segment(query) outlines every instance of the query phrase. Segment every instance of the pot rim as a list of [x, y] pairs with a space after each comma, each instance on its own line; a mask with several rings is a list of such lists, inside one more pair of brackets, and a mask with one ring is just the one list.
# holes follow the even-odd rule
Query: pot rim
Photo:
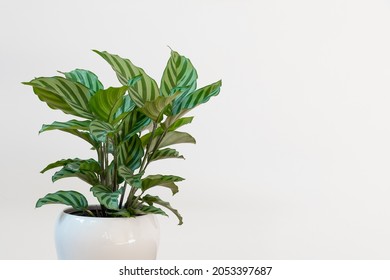
[[[75, 209], [71, 207], [66, 207], [68, 208], [63, 209], [61, 213], [62, 214], [74, 217], [92, 219], [136, 219], [138, 218], [152, 216], [156, 216], [156, 215], [152, 213], [150, 214], [139, 215], [131, 217], [97, 217], [78, 215], [74, 213], [81, 212], [80, 210], [75, 210]], [[91, 205], [86, 209], [91, 210], [101, 209], [100, 205]]]

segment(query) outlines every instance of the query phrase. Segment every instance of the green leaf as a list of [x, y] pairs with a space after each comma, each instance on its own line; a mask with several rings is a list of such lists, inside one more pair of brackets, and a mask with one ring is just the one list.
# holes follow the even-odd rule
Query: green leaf
[[106, 142], [107, 140], [107, 136], [110, 134], [115, 132], [115, 129], [111, 124], [97, 120], [93, 120], [90, 124], [90, 132], [97, 141], [102, 142]]
[[86, 160], [76, 160], [72, 162], [70, 162], [65, 165], [66, 169], [72, 171], [76, 172], [81, 171], [79, 172], [86, 171], [91, 171], [96, 173], [100, 173], [101, 172], [101, 168], [99, 163], [94, 159], [90, 159]]
[[89, 119], [93, 119], [93, 116], [89, 110], [88, 103], [91, 96], [89, 89], [80, 84], [61, 77], [39, 77], [41, 78], [36, 78], [31, 81], [23, 84], [33, 86], [34, 91], [42, 101], [46, 102], [51, 109], [59, 109], [66, 113]]
[[58, 130], [66, 132], [74, 135], [79, 137], [83, 139], [89, 143], [94, 147], [96, 148], [98, 144], [91, 136], [88, 132], [84, 132], [79, 130], [89, 130], [89, 128], [91, 121], [87, 120], [88, 121], [69, 120], [71, 121], [63, 122], [58, 122], [56, 121], [51, 124], [47, 125], [47, 124], [43, 125], [39, 133], [52, 130]]
[[64, 159], [51, 163], [44, 168], [40, 173], [45, 173], [45, 172], [54, 168], [61, 167], [67, 165], [69, 163], [76, 162], [74, 161], [79, 161], [81, 160], [77, 158], [75, 159]]
[[117, 148], [117, 152], [118, 166], [122, 166], [123, 165], [129, 168], [134, 171], [138, 168], [140, 167], [142, 158], [144, 154], [144, 150], [140, 139], [137, 135], [135, 135], [128, 140], [127, 140], [120, 143]]
[[99, 164], [96, 160], [92, 159], [83, 160], [76, 158], [74, 159], [64, 159], [54, 162], [50, 164], [41, 171], [41, 173], [45, 173], [45, 172], [54, 168], [61, 167], [65, 167], [66, 170], [74, 172], [90, 171], [98, 173], [100, 173], [101, 169]]
[[156, 214], [165, 215], [163, 216], [168, 216], [163, 210], [157, 207], [150, 205], [142, 205], [139, 209], [135, 209], [134, 211], [136, 215]]
[[178, 151], [174, 149], [168, 148], [164, 148], [166, 149], [157, 150], [152, 156], [149, 160], [149, 162], [165, 159], [173, 158], [186, 159], [181, 155], [180, 155]]
[[124, 97], [123, 95], [123, 100], [122, 104], [118, 109], [114, 116], [114, 121], [112, 122], [116, 123], [120, 120], [135, 108], [136, 105], [135, 104], [131, 99], [129, 95], [125, 95]]
[[172, 112], [173, 115], [179, 114], [182, 110], [188, 110], [208, 101], [211, 97], [219, 94], [222, 84], [221, 80], [217, 82], [209, 85], [190, 93], [186, 95], [182, 95], [175, 99], [173, 103]]
[[85, 121], [73, 120], [69, 120], [71, 121], [64, 122], [60, 122], [56, 121], [51, 124], [44, 124], [39, 132], [40, 133], [47, 131], [54, 130], [75, 130], [73, 129], [82, 130], [88, 130], [90, 125], [91, 121], [87, 120]]
[[142, 183], [141, 178], [143, 175], [143, 173], [142, 173], [135, 175], [134, 174], [133, 170], [132, 170], [129, 168], [124, 166], [120, 166], [118, 169], [118, 174], [131, 186], [138, 189], [142, 188]]
[[177, 182], [182, 181], [185, 179], [178, 176], [170, 175], [163, 175], [157, 174], [159, 175], [150, 175], [143, 179], [142, 180], [142, 191], [145, 191], [151, 188], [156, 186], [160, 186], [169, 188], [172, 192], [173, 195], [177, 193], [178, 191], [178, 186], [173, 183]]
[[110, 187], [105, 186], [101, 185], [95, 185], [90, 189], [95, 197], [97, 198], [100, 204], [107, 208], [112, 210], [116, 210], [119, 209], [119, 204], [118, 200], [119, 196], [123, 194], [123, 188], [121, 188], [113, 192]]
[[159, 90], [156, 82], [151, 77], [147, 75], [143, 69], [138, 67], [133, 64], [130, 60], [122, 58], [117, 55], [111, 54], [105, 51], [99, 52], [101, 51], [93, 50], [98, 54], [110, 64], [112, 68], [116, 73], [118, 78], [122, 85], [128, 86], [129, 84], [129, 80], [133, 79], [141, 75], [143, 79], [141, 79], [135, 83], [130, 83], [132, 84], [129, 88], [129, 93], [134, 102], [140, 107], [142, 107], [145, 101], [151, 101], [159, 96]]
[[69, 81], [77, 82], [83, 85], [87, 88], [89, 89], [91, 95], [93, 95], [98, 91], [104, 88], [102, 84], [99, 80], [96, 74], [88, 70], [80, 69], [75, 69], [75, 70], [68, 72], [59, 72], [65, 75], [66, 79], [71, 80]]
[[168, 209], [174, 213], [177, 217], [179, 221], [179, 225], [182, 225], [183, 223], [183, 219], [182, 217], [176, 209], [172, 208], [172, 207], [169, 203], [162, 200], [157, 196], [153, 196], [146, 194], [142, 199], [142, 200], [150, 205], [157, 204], [167, 208]]
[[148, 117], [137, 110], [134, 110], [125, 117], [122, 122], [120, 126], [121, 136], [120, 135], [121, 141], [126, 141], [132, 137], [136, 134], [142, 131], [146, 126], [150, 124], [151, 121]]
[[112, 123], [115, 118], [117, 112], [121, 107], [123, 105], [124, 99], [123, 97], [128, 87], [126, 86], [117, 88], [111, 87], [107, 89], [100, 90], [91, 98], [89, 102], [89, 106], [91, 110], [100, 120], [108, 123]]
[[[156, 137], [162, 134], [163, 134], [164, 130], [167, 126], [168, 127], [167, 131], [173, 131], [183, 126], [192, 122], [193, 118], [194, 117], [186, 117], [178, 119], [175, 117], [180, 115], [176, 115], [174, 116], [169, 116], [164, 123], [161, 124], [161, 127], [158, 127], [154, 133], [154, 137]], [[152, 134], [151, 132], [146, 134], [141, 137], [142, 144], [145, 146]]]
[[78, 192], [74, 191], [58, 191], [55, 193], [50, 193], [45, 196], [46, 197], [41, 198], [37, 201], [36, 206], [37, 208], [47, 204], [64, 204], [73, 207], [75, 210], [84, 211], [88, 208], [88, 203], [86, 199], [83, 195]]
[[90, 171], [74, 171], [70, 170], [65, 167], [55, 173], [52, 177], [52, 181], [54, 182], [61, 179], [66, 178], [72, 177], [76, 177], [82, 180], [91, 185], [97, 185], [99, 181], [97, 176], [94, 172]]
[[137, 215], [133, 212], [135, 211], [129, 211], [132, 209], [118, 209], [120, 210], [107, 211], [110, 217], [124, 217], [129, 218], [134, 217]]
[[168, 131], [173, 131], [183, 126], [191, 123], [194, 117], [185, 117], [178, 119], [171, 123], [170, 121], [172, 117], [168, 116], [166, 121], [162, 124], [164, 128], [165, 127], [168, 126]]
[[190, 60], [184, 56], [182, 56], [178, 53], [172, 50], [171, 51], [171, 56], [167, 64], [162, 77], [160, 87], [160, 91], [162, 96], [167, 96], [172, 95], [177, 88], [186, 88], [186, 90], [183, 90], [181, 94], [184, 95], [195, 90], [196, 88], [197, 73]]
[[[158, 149], [168, 146], [176, 144], [186, 143], [190, 143], [195, 144], [196, 140], [189, 134], [184, 132], [172, 131], [168, 131], [165, 136], [157, 148]], [[158, 140], [157, 138], [153, 138], [151, 145], [152, 146], [154, 150]]]
[[156, 100], [150, 101], [145, 101], [143, 106], [140, 109], [141, 113], [142, 112], [150, 118], [155, 122], [158, 123], [162, 120], [163, 116], [164, 113], [167, 108], [172, 102], [172, 101], [176, 98], [177, 94], [169, 96], [165, 97], [166, 96], [160, 96], [155, 99]]

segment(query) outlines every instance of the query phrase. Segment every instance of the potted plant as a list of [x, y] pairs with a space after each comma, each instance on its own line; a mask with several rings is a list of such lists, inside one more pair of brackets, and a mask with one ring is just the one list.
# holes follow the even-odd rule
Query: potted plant
[[189, 59], [172, 50], [161, 80], [160, 86], [140, 68], [136, 66], [129, 60], [107, 52], [93, 50], [111, 65], [122, 86], [105, 88], [96, 75], [88, 70], [78, 69], [68, 72], [59, 72], [64, 76], [40, 77], [24, 83], [32, 87], [35, 94], [52, 109], [59, 110], [76, 118], [63, 122], [55, 122], [43, 125], [39, 133], [54, 130], [60, 130], [76, 136], [89, 143], [96, 152], [96, 158], [86, 159], [73, 158], [56, 161], [44, 168], [41, 173], [57, 168], [61, 168], [52, 177], [52, 182], [69, 177], [77, 177], [90, 185], [90, 190], [98, 203], [90, 205], [84, 195], [74, 190], [62, 190], [48, 194], [37, 201], [36, 208], [48, 204], [64, 204], [70, 206], [61, 213], [56, 226], [56, 242], [57, 254], [60, 259], [156, 259], [159, 231], [154, 213], [167, 216], [165, 211], [170, 210], [182, 225], [182, 216], [170, 204], [150, 192], [157, 186], [168, 188], [174, 196], [178, 191], [177, 183], [185, 179], [175, 175], [147, 174], [147, 167], [154, 161], [172, 158], [183, 159], [182, 155], [170, 146], [181, 143], [195, 143], [195, 139], [189, 134], [178, 129], [192, 122], [193, 117], [184, 116], [195, 107], [205, 102], [220, 92], [221, 80], [197, 90], [197, 73]]

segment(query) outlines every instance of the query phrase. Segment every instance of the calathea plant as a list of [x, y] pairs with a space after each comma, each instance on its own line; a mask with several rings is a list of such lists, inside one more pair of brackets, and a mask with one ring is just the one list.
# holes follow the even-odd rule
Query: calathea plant
[[221, 80], [197, 90], [197, 73], [190, 60], [172, 50], [161, 80], [160, 86], [140, 68], [136, 66], [129, 60], [107, 52], [95, 50], [114, 70], [122, 86], [105, 88], [96, 75], [90, 71], [79, 69], [68, 72], [59, 72], [64, 76], [40, 77], [24, 83], [33, 87], [33, 92], [52, 109], [57, 109], [77, 118], [64, 122], [55, 122], [43, 125], [39, 133], [54, 130], [60, 130], [74, 135], [88, 142], [97, 153], [97, 159], [63, 159], [50, 164], [40, 172], [42, 173], [55, 168], [60, 168], [52, 177], [53, 182], [63, 178], [76, 177], [91, 185], [90, 190], [101, 206], [96, 209], [89, 207], [87, 200], [80, 192], [69, 190], [62, 190], [48, 194], [37, 201], [36, 207], [48, 204], [64, 204], [73, 207], [79, 215], [110, 217], [133, 217], [150, 213], [167, 215], [160, 207], [168, 209], [174, 213], [182, 225], [182, 218], [178, 211], [160, 197], [150, 194], [151, 189], [158, 186], [169, 188], [174, 196], [178, 191], [177, 182], [182, 181], [181, 177], [173, 175], [146, 175], [146, 168], [154, 161], [171, 158], [184, 159], [181, 154], [169, 146], [181, 143], [195, 143], [195, 139], [190, 134], [177, 130], [192, 121], [194, 117], [185, 117], [184, 115], [220, 92]]

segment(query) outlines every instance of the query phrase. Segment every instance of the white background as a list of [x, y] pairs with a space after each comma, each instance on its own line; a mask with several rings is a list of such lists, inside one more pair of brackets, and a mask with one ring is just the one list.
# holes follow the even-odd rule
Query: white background
[[50, 206], [34, 209], [35, 201], [47, 193], [62, 189], [74, 189], [86, 193], [88, 186], [76, 180], [67, 179], [51, 184], [51, 174], [40, 175], [39, 171], [49, 163], [64, 158], [94, 156], [88, 146], [71, 136], [56, 131], [38, 135], [41, 124], [71, 118], [56, 111], [52, 111], [37, 99], [30, 88], [20, 83], [38, 76], [55, 76], [57, 70], [68, 71], [77, 68], [89, 69], [96, 73], [106, 86], [119, 85], [111, 68], [90, 49], [104, 50], [127, 57], [159, 81], [169, 55], [169, 46], [191, 59], [198, 71], [200, 86], [222, 79], [224, 84], [221, 93], [207, 104], [194, 110], [195, 122], [186, 128], [197, 140], [198, 144], [178, 147], [186, 157], [186, 161], [172, 161], [154, 164], [151, 171], [179, 175], [188, 179], [181, 184], [181, 191], [172, 199], [167, 192], [160, 193], [180, 210], [185, 219], [183, 226], [178, 226], [174, 217], [160, 219], [162, 233], [159, 259], [390, 259], [390, 253], [390, 38], [390, 3], [386, 1], [329, 0], [325, 1], [284, 0], [274, 1], [172, 1], [87, 1], [1, 0], [0, 5], [0, 112], [1, 116], [0, 165], [0, 259], [54, 259], [53, 226], [62, 206]]

